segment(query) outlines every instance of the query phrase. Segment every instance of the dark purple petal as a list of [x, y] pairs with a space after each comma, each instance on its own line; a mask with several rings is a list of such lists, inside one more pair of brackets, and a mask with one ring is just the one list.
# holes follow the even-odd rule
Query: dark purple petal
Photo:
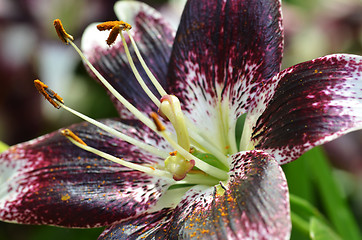
[[[141, 214], [156, 202], [168, 185], [168, 181], [152, 177], [134, 170], [124, 167], [78, 148], [58, 132], [54, 132], [29, 142], [14, 146], [0, 155], [0, 220], [29, 224], [46, 224], [70, 227], [88, 227], [105, 226], [122, 219]], [[158, 163], [160, 159], [150, 154], [145, 153], [136, 147], [121, 141], [91, 125], [84, 123], [70, 127], [75, 133], [89, 145], [126, 160], [138, 163]], [[162, 141], [148, 132], [113, 120], [105, 120], [106, 124], [147, 142], [159, 143], [159, 147], [164, 148]], [[148, 139], [154, 136], [154, 140]], [[135, 122], [126, 122], [130, 124]]]
[[[162, 85], [166, 87], [166, 74], [174, 36], [174, 32], [171, 27], [167, 24], [156, 10], [143, 3], [137, 2], [124, 1], [116, 4], [116, 9], [122, 9], [123, 13], [116, 12], [121, 20], [127, 21], [132, 24], [131, 32], [146, 63], [152, 72]], [[134, 105], [144, 112], [156, 111], [157, 109], [148, 97], [143, 91], [133, 74], [121, 41], [119, 37], [115, 44], [110, 47], [106, 44], [107, 34], [110, 32], [99, 32], [94, 25], [90, 25], [84, 33], [82, 40], [82, 48], [85, 54], [96, 68], [111, 84], [116, 90]], [[143, 79], [153, 92], [158, 96], [157, 92], [137, 59], [130, 41], [127, 40], [134, 61]], [[124, 112], [124, 107], [112, 96], [117, 108], [122, 116]], [[124, 34], [128, 39], [127, 34]]]
[[[176, 37], [170, 63], [168, 78], [170, 83], [169, 91], [179, 97], [184, 109], [189, 113], [189, 117], [196, 122], [202, 122], [206, 117], [217, 118], [224, 107], [220, 107], [220, 100], [225, 101], [231, 111], [223, 114], [229, 114], [231, 119], [236, 119], [240, 114], [245, 112], [256, 104], [254, 98], [257, 90], [262, 86], [274, 75], [280, 70], [283, 42], [281, 11], [280, 1], [276, 0], [228, 0], [224, 1], [190, 0], [186, 5]], [[203, 132], [215, 131], [214, 124], [204, 124]], [[205, 126], [210, 126], [214, 129], [209, 129]]]
[[135, 218], [113, 226], [103, 233], [100, 239], [227, 239], [289, 239], [291, 227], [287, 183], [284, 175], [278, 163], [266, 153], [253, 151], [249, 152], [239, 153], [232, 156], [232, 167], [229, 181], [225, 186], [226, 190], [223, 195], [217, 194], [214, 187], [197, 186], [188, 191], [182, 201], [172, 212], [168, 209], [164, 209], [160, 212], [142, 216], [141, 218]]
[[353, 55], [346, 55], [341, 54], [327, 56], [299, 64], [285, 70], [272, 80], [277, 84], [276, 88], [265, 90], [274, 93], [269, 103], [264, 104], [265, 110], [258, 119], [253, 130], [252, 138], [257, 149], [262, 149], [275, 157], [279, 163], [283, 164], [294, 160], [306, 151], [313, 147], [330, 141], [348, 132], [362, 128], [362, 57]]
[[170, 239], [167, 235], [167, 231], [164, 231], [164, 227], [170, 221], [172, 214], [173, 210], [169, 209], [163, 209], [157, 212], [149, 214], [144, 214], [136, 218], [132, 218], [121, 223], [113, 225], [105, 230], [100, 236], [97, 240], [121, 240], [144, 239]]

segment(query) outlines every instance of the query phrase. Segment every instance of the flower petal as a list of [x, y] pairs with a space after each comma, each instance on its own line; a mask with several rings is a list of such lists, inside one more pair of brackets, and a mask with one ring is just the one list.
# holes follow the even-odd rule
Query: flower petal
[[[132, 1], [123, 1], [117, 3], [114, 7], [119, 18], [132, 24], [131, 32], [144, 59], [151, 71], [163, 86], [166, 86], [166, 74], [174, 36], [174, 30], [167, 24], [156, 10], [143, 3]], [[149, 98], [143, 91], [133, 74], [121, 41], [119, 38], [110, 48], [106, 43], [109, 32], [101, 32], [97, 30], [96, 24], [92, 24], [86, 30], [82, 38], [82, 49], [89, 60], [95, 67], [111, 84], [120, 94], [141, 110], [148, 113], [157, 110]], [[131, 54], [136, 66], [145, 82], [156, 95], [159, 96], [157, 92], [138, 61], [126, 33], [125, 34]], [[111, 95], [118, 110], [122, 116], [129, 115], [122, 105]]]
[[226, 186], [225, 194], [217, 194], [214, 188], [198, 186], [190, 190], [172, 213], [168, 208], [159, 212], [147, 215], [115, 225], [102, 234], [102, 239], [158, 239], [159, 236], [163, 239], [243, 239], [289, 239], [291, 228], [287, 183], [284, 175], [277, 162], [266, 153], [256, 151], [239, 153], [232, 156], [232, 168], [230, 178]]
[[[248, 0], [228, 1], [190, 0], [186, 5], [176, 37], [171, 58], [168, 78], [170, 83], [169, 90], [179, 97], [184, 109], [188, 112], [189, 118], [197, 122], [203, 122], [207, 120], [218, 119], [220, 115], [227, 115], [234, 120], [253, 106], [256, 89], [265, 84], [268, 79], [279, 72], [281, 61], [283, 42], [280, 0]], [[206, 123], [201, 126], [204, 132], [215, 132], [215, 126], [221, 124], [215, 120], [214, 122]], [[220, 104], [221, 100], [225, 101], [227, 106]], [[229, 108], [231, 112], [222, 112]]]
[[170, 239], [167, 235], [167, 231], [163, 230], [166, 224], [170, 222], [171, 217], [173, 210], [169, 209], [163, 209], [157, 212], [149, 214], [144, 214], [136, 218], [132, 218], [121, 223], [113, 225], [105, 230], [100, 236], [97, 240], [120, 240], [143, 239]]
[[[34, 140], [14, 146], [0, 155], [0, 220], [29, 224], [46, 224], [70, 227], [94, 227], [108, 225], [123, 218], [141, 214], [151, 206], [155, 204], [157, 200], [167, 188], [169, 181], [165, 179], [155, 178], [119, 165], [78, 148], [57, 131]], [[72, 125], [72, 130], [89, 145], [109, 153], [115, 156], [122, 157], [133, 162], [146, 163], [157, 163], [159, 159], [117, 139], [91, 125], [85, 124]], [[136, 137], [145, 139], [153, 135], [144, 131], [113, 120], [108, 120], [103, 122]], [[154, 141], [159, 141], [156, 137]]]
[[264, 91], [273, 93], [270, 101], [266, 98], [263, 106], [264, 111], [258, 119], [253, 130], [252, 138], [257, 149], [262, 149], [276, 158], [279, 163], [283, 164], [296, 159], [302, 154], [313, 147], [330, 141], [346, 133], [362, 128], [362, 56], [338, 54], [323, 57], [296, 65], [283, 71], [273, 79], [275, 86]]

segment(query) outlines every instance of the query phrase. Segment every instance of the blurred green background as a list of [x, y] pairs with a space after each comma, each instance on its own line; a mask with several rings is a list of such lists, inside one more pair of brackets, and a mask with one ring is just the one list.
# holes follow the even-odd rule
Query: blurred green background
[[[58, 40], [52, 24], [54, 18], [61, 18], [68, 32], [74, 36], [78, 45], [84, 28], [92, 22], [114, 20], [113, 5], [116, 0], [85, 0], [81, 1], [65, 0], [37, 0], [27, 1], [0, 0], [0, 140], [10, 145], [29, 140], [38, 136], [80, 121], [80, 120], [64, 111], [55, 111], [37, 92], [33, 85], [33, 80], [39, 78], [58, 92], [66, 100], [68, 105], [94, 118], [114, 117], [118, 115], [104, 90], [87, 75], [78, 56], [71, 47], [67, 47]], [[331, 53], [350, 53], [362, 55], [362, 0], [285, 0], [283, 4], [283, 11], [285, 34], [285, 46], [283, 68]], [[338, 181], [338, 186], [350, 205], [359, 225], [362, 226], [362, 132], [355, 132], [324, 146], [334, 166], [333, 175]], [[66, 229], [54, 227], [17, 225], [0, 222], [0, 240], [85, 239], [96, 239], [103, 229]], [[308, 178], [310, 165], [305, 161], [296, 161], [284, 167], [291, 193], [306, 199], [324, 211], [322, 202], [313, 188], [313, 178]], [[160, 10], [176, 27], [181, 13], [184, 0], [158, 1], [154, 0], [146, 2]], [[306, 235], [294, 231], [292, 239], [305, 239]]]

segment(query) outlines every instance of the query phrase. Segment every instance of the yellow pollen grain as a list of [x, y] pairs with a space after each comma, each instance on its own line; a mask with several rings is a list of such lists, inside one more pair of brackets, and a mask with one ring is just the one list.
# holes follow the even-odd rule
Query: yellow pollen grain
[[68, 194], [64, 195], [61, 197], [62, 202], [63, 201], [66, 201], [70, 199], [70, 195]]

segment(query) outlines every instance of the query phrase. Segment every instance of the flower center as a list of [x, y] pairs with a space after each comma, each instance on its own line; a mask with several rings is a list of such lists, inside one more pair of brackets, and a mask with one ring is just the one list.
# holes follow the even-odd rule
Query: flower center
[[[159, 109], [159, 115], [170, 123], [165, 126], [161, 121], [156, 113], [152, 112], [149, 117], [143, 114], [114, 89], [102, 75], [97, 71], [73, 42], [73, 37], [65, 32], [60, 20], [55, 20], [54, 25], [58, 34], [62, 41], [73, 46], [90, 69], [113, 95], [137, 118], [148, 127], [164, 138], [175, 151], [168, 153], [163, 150], [135, 139], [78, 112], [65, 105], [63, 99], [60, 97], [46, 85], [38, 80], [33, 81], [36, 87], [54, 107], [64, 109], [93, 124], [121, 139], [142, 149], [164, 159], [164, 166], [157, 165], [137, 164], [116, 157], [89, 146], [81, 139], [68, 129], [62, 131], [62, 134], [68, 138], [72, 143], [85, 150], [96, 154], [104, 158], [118, 163], [125, 166], [154, 176], [171, 178], [176, 181], [175, 184], [195, 184], [214, 185], [220, 182], [228, 179], [229, 163], [226, 155], [212, 145], [209, 139], [203, 137], [191, 121], [186, 118], [182, 111], [179, 99], [176, 96], [167, 94], [147, 66], [142, 57], [132, 36], [129, 32], [132, 26], [122, 21], [115, 21], [103, 23], [97, 26], [100, 31], [111, 30], [107, 42], [108, 45], [112, 45], [119, 34], [121, 36], [123, 45], [130, 65], [135, 77], [146, 94]], [[124, 36], [122, 31], [125, 31], [128, 35], [137, 57], [148, 76], [160, 95], [163, 97], [159, 100], [146, 85], [134, 64]]]

